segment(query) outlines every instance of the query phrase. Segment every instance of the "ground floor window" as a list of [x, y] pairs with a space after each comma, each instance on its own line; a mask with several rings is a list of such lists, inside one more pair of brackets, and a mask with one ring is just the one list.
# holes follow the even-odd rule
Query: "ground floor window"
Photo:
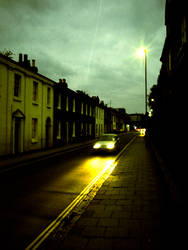
[[37, 139], [37, 118], [32, 118], [32, 139]]
[[59, 120], [57, 128], [57, 139], [60, 139], [61, 137], [61, 122]]
[[92, 133], [92, 124], [89, 124], [89, 134], [91, 137]]
[[76, 135], [76, 131], [75, 133], [76, 129], [76, 126], [74, 121], [73, 124], [73, 128], [72, 133], [72, 137], [75, 137]]

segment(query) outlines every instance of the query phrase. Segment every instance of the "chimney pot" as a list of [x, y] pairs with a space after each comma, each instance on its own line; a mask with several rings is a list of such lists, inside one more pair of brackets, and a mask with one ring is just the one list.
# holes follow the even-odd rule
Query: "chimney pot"
[[19, 63], [22, 63], [22, 53], [19, 53]]
[[32, 67], [35, 67], [35, 61], [36, 60], [32, 59]]
[[28, 61], [28, 55], [26, 54], [24, 54], [24, 63], [27, 63]]

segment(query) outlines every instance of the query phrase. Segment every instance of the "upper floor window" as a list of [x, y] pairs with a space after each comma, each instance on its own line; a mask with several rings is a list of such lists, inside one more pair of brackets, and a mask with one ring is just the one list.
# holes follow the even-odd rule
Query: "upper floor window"
[[60, 109], [61, 109], [61, 94], [59, 93], [58, 97], [58, 101], [57, 108]]
[[75, 112], [76, 108], [76, 103], [74, 98], [73, 100], [73, 112]]
[[34, 81], [33, 84], [33, 101], [37, 101], [38, 99], [38, 83]]
[[88, 115], [88, 105], [86, 103], [86, 115]]
[[82, 101], [81, 106], [81, 114], [85, 113], [84, 112], [84, 105]]
[[90, 105], [90, 116], [92, 116], [92, 107]]
[[21, 76], [17, 74], [15, 74], [14, 77], [14, 96], [16, 97], [20, 97], [21, 93]]
[[182, 40], [182, 44], [186, 43], [187, 39], [187, 29], [186, 25], [187, 27], [186, 18], [184, 15], [182, 22], [181, 27]]
[[67, 95], [66, 100], [66, 111], [69, 111], [69, 99]]
[[51, 99], [51, 95], [50, 97], [51, 93], [51, 90], [48, 86], [47, 93], [47, 105], [50, 105]]

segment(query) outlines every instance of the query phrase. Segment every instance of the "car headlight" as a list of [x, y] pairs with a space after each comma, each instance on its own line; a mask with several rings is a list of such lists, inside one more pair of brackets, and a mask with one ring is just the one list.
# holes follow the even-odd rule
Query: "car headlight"
[[93, 148], [96, 149], [97, 149], [101, 147], [101, 144], [99, 143], [95, 143], [97, 144], [94, 144]]
[[107, 146], [108, 149], [113, 149], [115, 145], [113, 144], [115, 143], [108, 143]]

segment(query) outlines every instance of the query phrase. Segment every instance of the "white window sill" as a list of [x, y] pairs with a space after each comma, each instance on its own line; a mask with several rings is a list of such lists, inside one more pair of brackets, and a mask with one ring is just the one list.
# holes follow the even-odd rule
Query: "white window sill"
[[20, 97], [16, 97], [14, 96], [13, 100], [17, 102], [21, 102], [22, 101]]
[[34, 144], [38, 143], [38, 140], [36, 138], [32, 138], [32, 144]]
[[32, 104], [34, 105], [38, 105], [40, 104], [36, 101], [33, 101]]

